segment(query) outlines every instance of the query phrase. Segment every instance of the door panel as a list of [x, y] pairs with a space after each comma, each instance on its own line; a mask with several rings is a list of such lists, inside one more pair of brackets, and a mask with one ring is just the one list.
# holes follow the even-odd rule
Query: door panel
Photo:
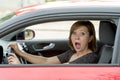
[[30, 54], [41, 55], [46, 57], [50, 57], [58, 55], [70, 49], [70, 48], [68, 44], [68, 40], [52, 40], [46, 41], [48, 40], [43, 41], [45, 40], [41, 41], [42, 40], [38, 41], [34, 40], [36, 41], [29, 41], [25, 42], [25, 46], [26, 45], [28, 49], [27, 53], [28, 51]]

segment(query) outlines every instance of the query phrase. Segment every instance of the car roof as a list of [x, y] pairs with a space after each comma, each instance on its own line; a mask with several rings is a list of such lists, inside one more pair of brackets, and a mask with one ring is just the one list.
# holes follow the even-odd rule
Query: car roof
[[[67, 2], [61, 5], [60, 3], [56, 3], [54, 6], [53, 3], [49, 3], [45, 4], [39, 6], [40, 8], [36, 10], [31, 11], [13, 18], [10, 18], [13, 20], [8, 20], [4, 22], [0, 25], [0, 29], [4, 29], [3, 25], [4, 26], [8, 26], [15, 23], [18, 22], [22, 22], [24, 19], [26, 23], [27, 22], [31, 21], [31, 19], [35, 19], [37, 20], [41, 18], [41, 20], [44, 19], [44, 16], [49, 17], [50, 17], [51, 20], [48, 21], [56, 20], [55, 21], [59, 18], [57, 18], [53, 19], [53, 17], [62, 15], [62, 17], [69, 16], [74, 16], [70, 18], [75, 19], [75, 16], [79, 17], [78, 16], [78, 15], [82, 17], [80, 18], [84, 17], [82, 18], [85, 19], [85, 16], [94, 16], [94, 18], [96, 14], [96, 16], [100, 16], [102, 17], [106, 15], [112, 16], [113, 15], [117, 17], [120, 16], [120, 5], [119, 5], [120, 3], [119, 2], [115, 2], [115, 4], [112, 3], [114, 2], [102, 2], [104, 3], [100, 2]], [[61, 19], [65, 20], [65, 18], [63, 18]], [[60, 18], [62, 18], [60, 17], [58, 17]], [[60, 5], [57, 5], [58, 4]], [[68, 20], [68, 17], [67, 18]]]
[[[97, 1], [93, 2], [81, 2], [67, 1], [60, 1], [58, 2], [52, 2], [41, 4], [33, 5], [25, 7], [22, 8], [15, 11], [15, 14], [18, 15], [22, 14], [23, 13], [30, 12], [41, 9], [41, 10], [44, 9], [60, 8], [62, 7], [66, 8], [64, 7], [76, 7], [76, 6], [80, 7], [84, 7], [85, 8], [86, 7], [87, 8], [91, 7], [90, 8], [94, 7], [98, 8], [102, 7], [103, 8], [108, 8], [106, 9], [111, 8], [109, 9], [113, 8], [120, 7], [119, 3], [120, 5], [120, 2], [95, 2]], [[119, 11], [120, 13], [120, 10]]]

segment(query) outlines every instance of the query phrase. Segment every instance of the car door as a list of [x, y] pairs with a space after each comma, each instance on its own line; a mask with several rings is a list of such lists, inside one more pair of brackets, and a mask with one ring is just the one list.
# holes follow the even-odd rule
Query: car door
[[[3, 54], [6, 56], [7, 49], [9, 42], [14, 42], [14, 41], [19, 43], [23, 46], [25, 47], [27, 46], [29, 52], [39, 55], [37, 56], [41, 56], [41, 52], [43, 57], [48, 55], [47, 53], [51, 54], [48, 56], [53, 56], [57, 54], [57, 52], [56, 53], [51, 55], [52, 52], [56, 51], [60, 52], [60, 53], [65, 51], [69, 48], [67, 43], [68, 39], [68, 35], [66, 38], [59, 38], [61, 33], [60, 34], [56, 33], [58, 38], [52, 39], [39, 39], [44, 37], [46, 35], [42, 35], [43, 37], [40, 36], [39, 38], [35, 39], [35, 37], [29, 40], [17, 40], [12, 38], [17, 35], [20, 32], [33, 25], [42, 24], [44, 23], [64, 21], [66, 22], [68, 21], [87, 20], [96, 20], [103, 21], [101, 20], [114, 21], [117, 26], [117, 30], [114, 45], [112, 58], [112, 62], [109, 64], [16, 64], [12, 65], [8, 64], [4, 64], [0, 65], [0, 69], [1, 73], [0, 74], [0, 78], [4, 80], [13, 79], [11, 80], [21, 79], [21, 80], [25, 79], [34, 80], [38, 79], [47, 80], [54, 80], [52, 79], [59, 80], [91, 80], [89, 79], [96, 80], [108, 80], [112, 79], [115, 80], [119, 80], [120, 78], [120, 63], [119, 65], [120, 59], [120, 54], [119, 46], [120, 46], [119, 42], [120, 38], [120, 34], [119, 30], [120, 30], [119, 26], [120, 22], [119, 17], [119, 9], [115, 7], [111, 8], [95, 7], [96, 6], [91, 7], [89, 6], [75, 7], [75, 5], [71, 7], [70, 8], [71, 4], [69, 7], [61, 8], [44, 9], [20, 15], [5, 22], [0, 25], [0, 43], [3, 48]], [[62, 27], [62, 24], [54, 24], [57, 28], [57, 26]], [[41, 35], [41, 31], [45, 31], [45, 29], [41, 29], [40, 33]], [[47, 38], [51, 36], [47, 34]], [[50, 26], [49, 30], [50, 29], [54, 30]], [[98, 41], [100, 41], [99, 36], [98, 37]], [[60, 32], [62, 31], [59, 28]], [[113, 12], [116, 11], [118, 12]], [[44, 27], [46, 26], [41, 26]]]

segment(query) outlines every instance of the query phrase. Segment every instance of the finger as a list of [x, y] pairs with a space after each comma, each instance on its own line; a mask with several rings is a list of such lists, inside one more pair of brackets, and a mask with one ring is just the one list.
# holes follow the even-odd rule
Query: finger
[[8, 55], [8, 60], [18, 57], [13, 53], [12, 53]]
[[12, 60], [8, 60], [8, 64], [11, 64], [13, 61]]
[[8, 60], [9, 65], [10, 64], [14, 64], [16, 60], [14, 57], [10, 57]]
[[8, 59], [8, 63], [12, 63], [14, 61], [12, 57]]
[[17, 57], [15, 53], [11, 53], [7, 56], [10, 56]]
[[8, 64], [13, 64], [13, 61], [9, 61], [11, 62], [8, 62]]
[[13, 56], [9, 56], [7, 59], [9, 60], [13, 58]]
[[15, 42], [11, 42], [7, 45], [10, 47], [15, 45], [17, 43]]
[[7, 45], [10, 46], [14, 43], [12, 42], [11, 42]]

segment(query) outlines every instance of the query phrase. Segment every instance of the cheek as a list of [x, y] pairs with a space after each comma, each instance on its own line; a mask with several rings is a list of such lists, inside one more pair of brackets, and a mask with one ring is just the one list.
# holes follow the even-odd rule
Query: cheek
[[71, 39], [71, 43], [74, 47], [74, 41], [75, 40]]
[[82, 38], [81, 39], [81, 43], [88, 44], [89, 42], [89, 37], [87, 36]]
[[71, 36], [70, 38], [72, 43], [74, 41], [74, 37]]
[[70, 41], [71, 39], [71, 43], [74, 47], [75, 45], [74, 44], [75, 40], [74, 37], [71, 36]]

